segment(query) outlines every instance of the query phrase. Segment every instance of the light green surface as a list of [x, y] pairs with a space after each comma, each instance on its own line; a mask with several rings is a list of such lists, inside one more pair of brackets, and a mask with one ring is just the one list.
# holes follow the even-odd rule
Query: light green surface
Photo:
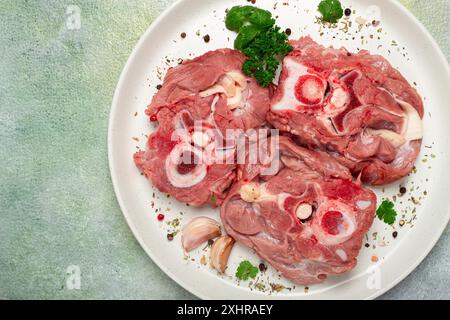
[[[0, 0], [0, 164], [3, 169], [0, 180], [0, 298], [194, 298], [158, 269], [136, 242], [124, 219], [116, 201], [109, 174], [107, 159], [107, 124], [112, 97], [121, 70], [140, 35], [171, 0], [84, 0], [74, 1], [54, 0], [50, 1]], [[391, 298], [429, 297], [450, 298], [448, 229], [435, 249], [418, 270], [384, 297]], [[414, 1], [402, 0], [434, 35], [448, 58], [450, 55], [449, 23], [450, 1]], [[65, 28], [67, 6], [76, 4], [81, 10], [81, 29], [76, 31]], [[81, 290], [68, 290], [66, 284], [66, 269], [73, 264], [81, 269]]]

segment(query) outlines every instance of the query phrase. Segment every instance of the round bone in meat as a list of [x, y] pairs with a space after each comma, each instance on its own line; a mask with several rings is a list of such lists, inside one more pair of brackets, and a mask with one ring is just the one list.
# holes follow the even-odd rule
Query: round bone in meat
[[178, 144], [171, 152], [166, 160], [165, 165], [166, 174], [170, 182], [174, 187], [181, 188], [188, 188], [193, 186], [201, 182], [205, 177], [207, 173], [207, 168], [205, 164], [201, 163], [188, 163], [188, 165], [193, 166], [192, 170], [186, 173], [179, 173], [179, 166], [181, 163], [184, 152], [195, 155], [197, 159], [202, 159], [202, 155], [200, 151], [190, 145], [186, 144]]

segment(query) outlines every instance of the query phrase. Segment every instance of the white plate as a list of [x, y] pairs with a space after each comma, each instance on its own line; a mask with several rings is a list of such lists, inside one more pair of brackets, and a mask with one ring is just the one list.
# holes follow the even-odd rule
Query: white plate
[[[363, 26], [360, 32], [349, 35], [338, 29], [321, 28], [315, 21], [318, 1], [287, 1], [290, 5], [286, 6], [279, 0], [277, 9], [273, 10], [274, 1], [258, 0], [257, 5], [272, 11], [279, 17], [277, 23], [283, 28], [292, 28], [292, 39], [309, 34], [320, 43], [337, 47], [344, 46], [353, 52], [362, 48], [384, 55], [411, 83], [415, 83], [425, 102], [426, 114], [424, 119], [425, 135], [422, 150], [416, 164], [418, 172], [395, 184], [376, 190], [379, 200], [397, 194], [400, 184], [408, 186], [408, 193], [396, 201], [396, 210], [402, 213], [393, 228], [376, 220], [368, 235], [369, 248], [363, 247], [360, 253], [358, 267], [344, 276], [332, 277], [324, 283], [306, 289], [281, 279], [273, 269], [261, 274], [257, 282], [237, 282], [233, 275], [239, 262], [246, 258], [257, 265], [260, 259], [252, 252], [239, 244], [233, 249], [226, 275], [222, 276], [199, 262], [202, 255], [207, 256], [207, 250], [199, 249], [187, 258], [183, 255], [178, 234], [172, 242], [167, 241], [166, 234], [173, 229], [164, 222], [157, 222], [155, 210], [160, 209], [165, 213], [167, 222], [180, 217], [181, 225], [194, 215], [203, 214], [218, 218], [217, 211], [209, 208], [196, 209], [180, 204], [155, 190], [140, 174], [131, 160], [137, 146], [145, 147], [145, 137], [153, 128], [144, 114], [145, 109], [169, 65], [176, 65], [176, 58], [189, 58], [217, 48], [231, 47], [235, 34], [226, 30], [223, 21], [225, 9], [237, 4], [245, 4], [247, 1], [182, 0], [175, 3], [151, 25], [134, 50], [123, 72], [115, 93], [109, 125], [109, 159], [112, 178], [117, 198], [128, 223], [138, 241], [155, 263], [175, 281], [198, 297], [212, 299], [253, 299], [276, 298], [309, 299], [361, 299], [374, 298], [391, 288], [411, 272], [424, 258], [435, 244], [448, 222], [450, 210], [450, 170], [449, 144], [450, 140], [448, 95], [450, 91], [450, 70], [445, 58], [432, 38], [420, 23], [406, 10], [395, 1], [377, 1], [379, 7], [370, 7], [372, 0], [342, 1], [344, 6], [349, 6], [356, 11], [350, 18], [353, 23], [351, 30], [359, 29], [354, 18], [359, 16], [368, 18], [369, 26]], [[281, 284], [290, 288], [277, 292], [270, 292], [270, 283]], [[374, 13], [382, 23], [376, 27], [369, 25]], [[202, 40], [204, 34], [209, 34], [212, 40], [207, 44]], [[401, 228], [398, 223], [404, 213], [406, 224]], [[182, 31], [187, 33], [187, 39], [179, 38]], [[394, 229], [399, 233], [395, 240], [392, 235]], [[131, 138], [137, 136], [139, 143]]]

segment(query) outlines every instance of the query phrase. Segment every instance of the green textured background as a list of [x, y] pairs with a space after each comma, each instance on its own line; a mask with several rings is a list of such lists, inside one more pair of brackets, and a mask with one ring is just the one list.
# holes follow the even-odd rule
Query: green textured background
[[[172, 0], [95, 0], [50, 1], [0, 0], [0, 164], [3, 171], [0, 176], [0, 298], [62, 298], [67, 299], [90, 298], [194, 298], [156, 267], [136, 242], [123, 217], [116, 201], [109, 174], [107, 159], [107, 126], [112, 97], [120, 73], [137, 40], [155, 18]], [[448, 229], [430, 255], [411, 276], [384, 296], [384, 298], [450, 298], [450, 275], [449, 234]], [[449, 23], [450, 1], [401, 0], [423, 22], [437, 40], [446, 56], [450, 58]], [[70, 4], [81, 7], [81, 30], [75, 31], [65, 29], [66, 9]], [[66, 285], [66, 270], [71, 264], [81, 267], [81, 290], [67, 290]]]

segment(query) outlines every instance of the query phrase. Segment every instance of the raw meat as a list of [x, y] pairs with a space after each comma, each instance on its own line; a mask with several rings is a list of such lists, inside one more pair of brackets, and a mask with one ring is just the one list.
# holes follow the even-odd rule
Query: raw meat
[[286, 277], [296, 283], [305, 285], [322, 282], [330, 275], [337, 275], [351, 270], [357, 263], [356, 258], [361, 247], [363, 238], [373, 222], [377, 198], [373, 192], [362, 187], [359, 182], [352, 182], [350, 171], [326, 153], [309, 150], [296, 145], [287, 137], [280, 137], [279, 146], [281, 165], [278, 173], [270, 176], [259, 176], [250, 181], [242, 180], [233, 186], [227, 198], [221, 206], [221, 218], [227, 233], [239, 242], [255, 250], [259, 256], [268, 262]]
[[235, 149], [236, 130], [229, 136], [226, 130], [233, 129], [244, 131], [263, 125], [270, 106], [269, 89], [259, 87], [254, 79], [249, 78], [240, 71], [245, 57], [237, 51], [228, 49], [222, 49], [210, 52], [193, 60], [188, 61], [168, 71], [161, 89], [154, 97], [147, 110], [150, 119], [158, 122], [160, 128], [149, 137], [146, 151], [137, 152], [134, 157], [136, 165], [158, 189], [171, 195], [179, 201], [193, 205], [201, 205], [209, 202], [213, 205], [219, 205], [225, 196], [227, 190], [236, 177]]
[[421, 98], [400, 73], [389, 64], [383, 57], [362, 51], [354, 55], [343, 49], [326, 48], [316, 43], [309, 37], [305, 37], [293, 42], [294, 51], [284, 59], [283, 66], [278, 88], [271, 102], [271, 111], [268, 115], [268, 121], [277, 128], [292, 133], [298, 137], [298, 142], [307, 147], [326, 151], [351, 170], [354, 175], [361, 175], [361, 180], [376, 186], [394, 181], [410, 173], [420, 150], [422, 135], [423, 104]]

